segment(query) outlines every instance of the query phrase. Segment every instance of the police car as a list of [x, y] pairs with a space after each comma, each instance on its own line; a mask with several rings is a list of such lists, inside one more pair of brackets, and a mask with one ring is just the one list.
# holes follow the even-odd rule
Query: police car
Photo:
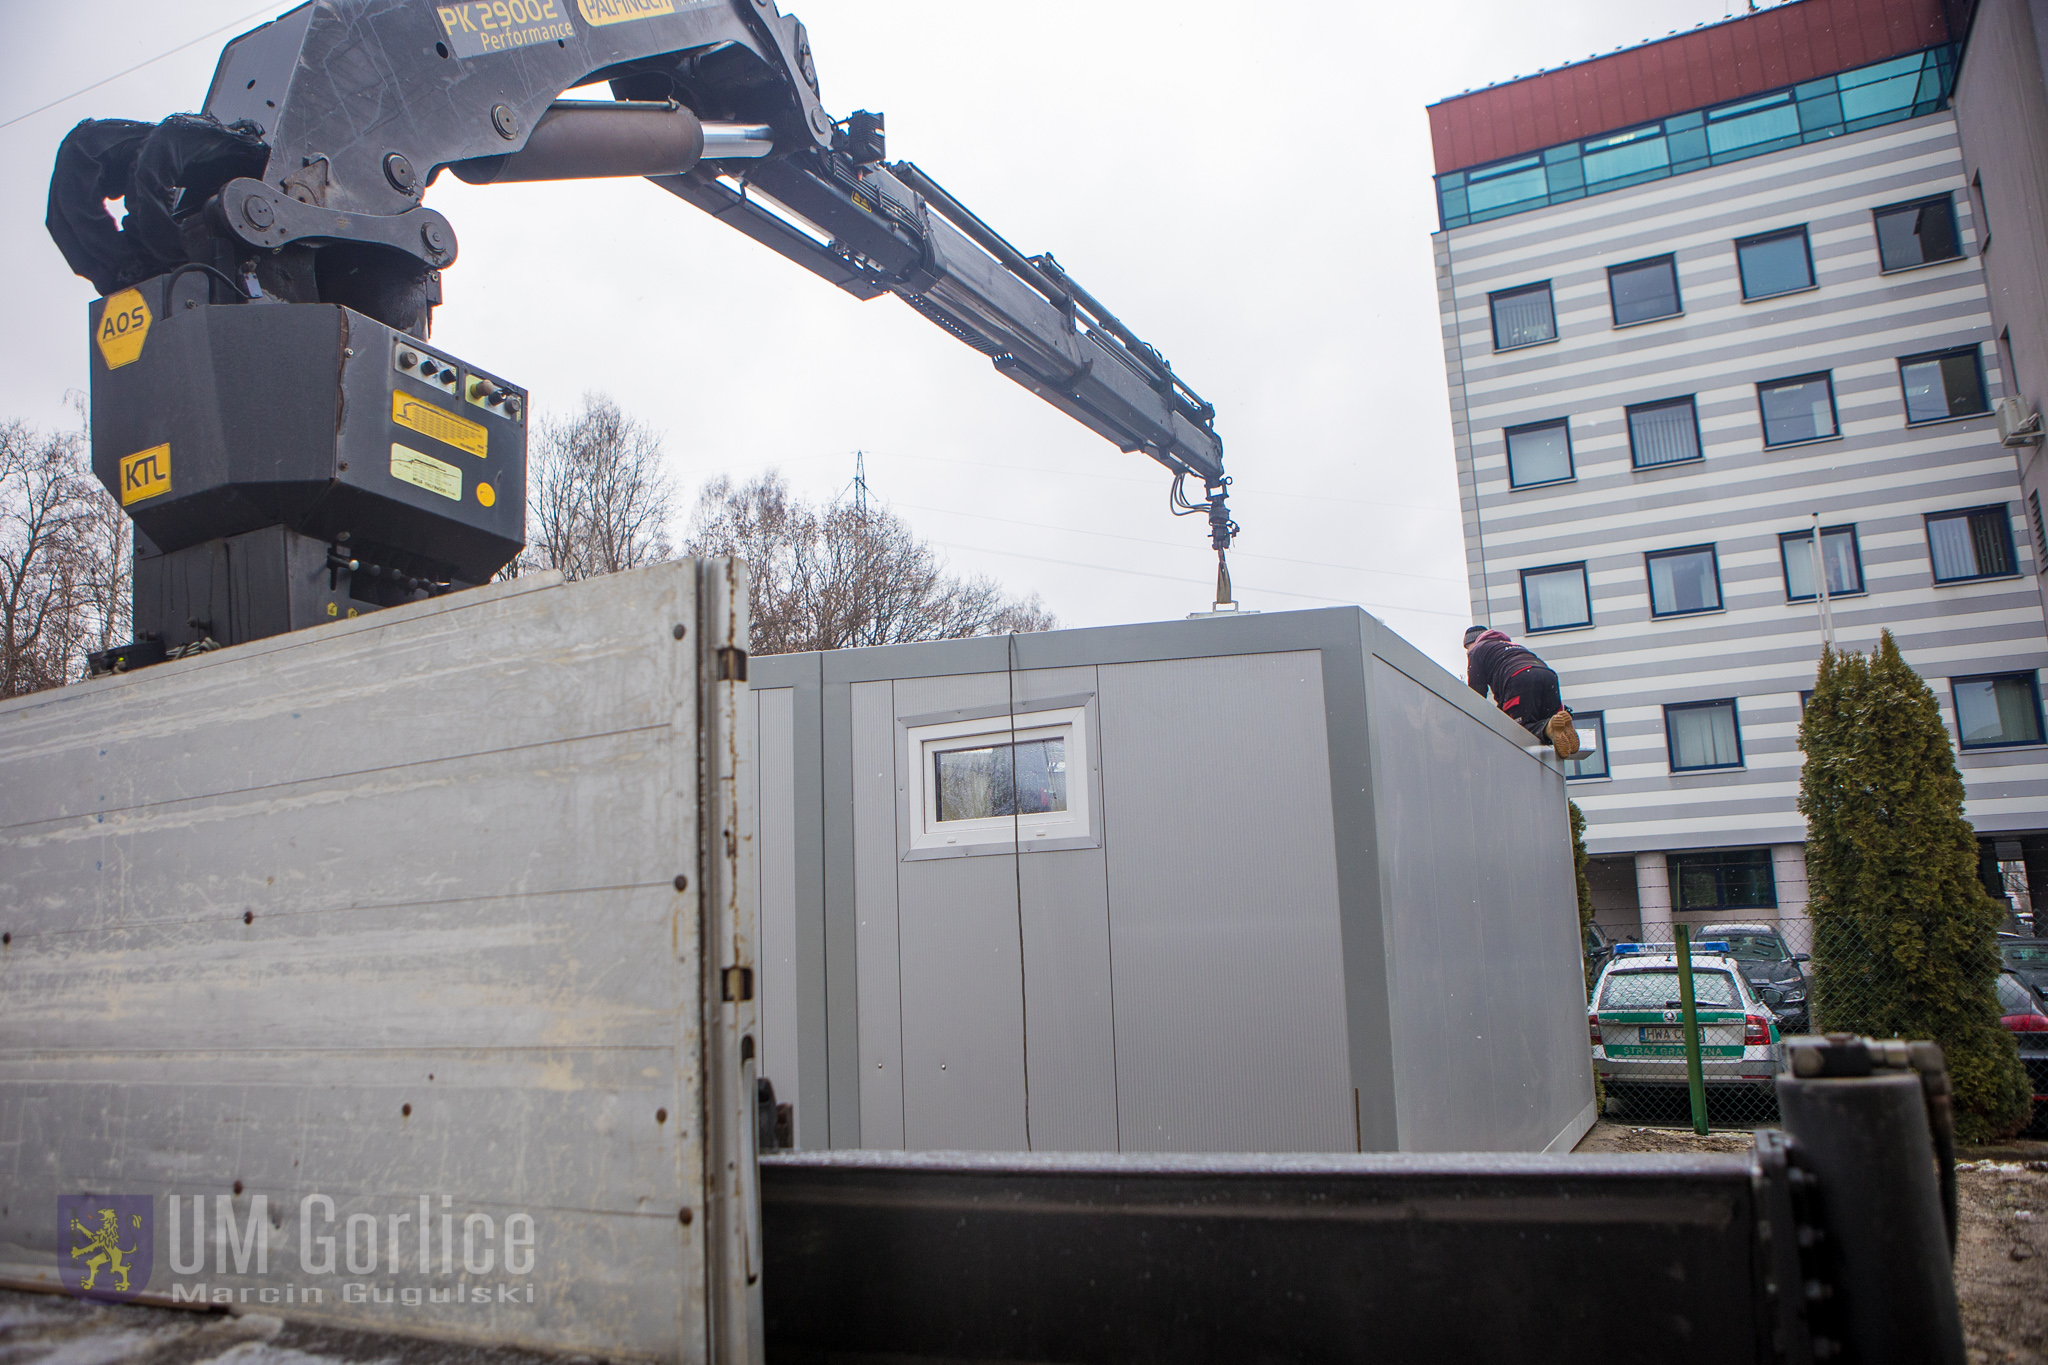
[[[1625, 1100], [1630, 1092], [1682, 1090], [1688, 1085], [1676, 944], [1617, 944], [1596, 985], [1588, 1016], [1595, 1068], [1611, 1097]], [[1692, 945], [1691, 960], [1703, 1079], [1710, 1089], [1750, 1088], [1768, 1096], [1784, 1063], [1784, 1048], [1772, 1012], [1749, 985], [1725, 942], [1708, 940]]]

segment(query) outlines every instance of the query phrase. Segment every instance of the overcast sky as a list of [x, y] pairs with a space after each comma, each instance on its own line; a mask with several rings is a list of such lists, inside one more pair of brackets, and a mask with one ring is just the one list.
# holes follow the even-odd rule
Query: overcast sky
[[[886, 111], [891, 159], [911, 159], [1028, 254], [1047, 250], [1216, 406], [1242, 535], [1232, 561], [1239, 600], [1264, 611], [1359, 603], [1447, 666], [1457, 659], [1467, 603], [1429, 234], [1436, 225], [1425, 104], [1442, 97], [1724, 17], [1722, 0], [1482, 0], [1426, 5], [1129, 0], [784, 0], [809, 25], [827, 109]], [[434, 324], [437, 344], [530, 387], [541, 411], [561, 411], [598, 389], [662, 433], [686, 509], [705, 477], [780, 469], [808, 495], [844, 491], [864, 450], [870, 487], [963, 572], [988, 573], [1078, 626], [1176, 618], [1207, 606], [1214, 569], [1201, 520], [1168, 515], [1165, 471], [1116, 449], [996, 374], [987, 362], [888, 297], [862, 304], [642, 181], [470, 188], [444, 175], [427, 200], [453, 220], [462, 246]], [[0, 416], [67, 424], [67, 394], [86, 385], [88, 283], [72, 275], [42, 227], [49, 165], [61, 135], [81, 117], [155, 118], [199, 107], [221, 45], [284, 8], [231, 0], [89, 0], [73, 5], [17, 6], [0, 60], [0, 180], [8, 186], [0, 249], [10, 266], [0, 354]]]

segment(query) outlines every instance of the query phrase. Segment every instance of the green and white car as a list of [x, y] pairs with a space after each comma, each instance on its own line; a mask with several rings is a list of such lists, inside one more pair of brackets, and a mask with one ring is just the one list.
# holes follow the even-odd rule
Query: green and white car
[[[1589, 1009], [1589, 1026], [1595, 1068], [1611, 1096], [1625, 1099], [1630, 1091], [1682, 1090], [1688, 1085], [1675, 944], [1621, 944], [1601, 973]], [[1722, 944], [1706, 940], [1694, 946], [1691, 956], [1703, 1078], [1709, 1088], [1747, 1088], [1770, 1094], [1785, 1053], [1771, 1010], [1758, 997]]]

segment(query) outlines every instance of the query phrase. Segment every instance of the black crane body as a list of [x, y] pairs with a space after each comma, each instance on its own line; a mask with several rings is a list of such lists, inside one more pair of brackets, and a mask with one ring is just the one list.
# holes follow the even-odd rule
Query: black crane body
[[[94, 283], [91, 404], [94, 469], [137, 524], [136, 642], [101, 664], [135, 665], [187, 649], [259, 638], [487, 580], [523, 548], [527, 390], [430, 343], [430, 317], [459, 246], [452, 224], [422, 200], [443, 170], [471, 183], [642, 176], [864, 301], [890, 293], [989, 358], [1000, 372], [1128, 452], [1147, 454], [1171, 472], [1174, 511], [1206, 515], [1219, 561], [1218, 602], [1230, 599], [1224, 557], [1234, 534], [1214, 410], [1146, 343], [1047, 255], [1026, 257], [911, 163], [886, 163], [883, 116], [826, 112], [805, 27], [767, 0], [312, 0], [226, 45], [201, 112], [160, 122], [85, 121], [63, 141], [52, 180], [48, 226], [72, 267]], [[601, 82], [613, 100], [564, 100], [564, 92]], [[118, 228], [104, 204], [120, 197], [128, 214]]]

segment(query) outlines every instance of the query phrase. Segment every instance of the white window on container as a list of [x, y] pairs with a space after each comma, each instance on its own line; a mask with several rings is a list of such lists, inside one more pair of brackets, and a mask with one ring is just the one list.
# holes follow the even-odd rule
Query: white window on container
[[914, 727], [907, 730], [913, 849], [969, 848], [992, 845], [1022, 845], [1091, 835], [1085, 707]]

